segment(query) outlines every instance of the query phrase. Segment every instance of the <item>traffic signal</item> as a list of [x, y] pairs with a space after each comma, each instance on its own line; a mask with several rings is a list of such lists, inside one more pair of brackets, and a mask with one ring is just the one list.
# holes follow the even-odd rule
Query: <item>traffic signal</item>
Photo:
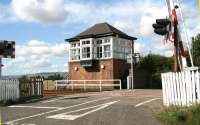
[[7, 58], [15, 58], [15, 43], [16, 42], [12, 41], [2, 40], [4, 41], [0, 41], [0, 57]]
[[154, 29], [154, 32], [159, 35], [165, 35], [169, 33], [169, 29], [170, 23], [171, 23], [169, 19], [156, 19], [156, 23], [152, 25]]

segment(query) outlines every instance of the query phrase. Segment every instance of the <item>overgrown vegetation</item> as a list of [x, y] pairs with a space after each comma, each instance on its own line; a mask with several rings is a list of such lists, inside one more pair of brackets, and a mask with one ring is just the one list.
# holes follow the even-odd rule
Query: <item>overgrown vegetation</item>
[[200, 66], [200, 32], [196, 37], [192, 38], [192, 53], [195, 67], [196, 66]]
[[194, 105], [196, 106], [186, 107], [173, 107], [173, 106], [166, 109], [160, 113], [158, 115], [159, 120], [164, 123], [170, 125], [200, 125], [200, 105]]
[[149, 88], [161, 88], [161, 73], [166, 72], [172, 71], [173, 62], [173, 58], [171, 57], [167, 57], [159, 55], [151, 54], [148, 55], [141, 59], [141, 60], [137, 66], [137, 70], [141, 70], [141, 69], [149, 73], [150, 77], [149, 86]]
[[19, 78], [20, 81], [25, 81], [29, 79], [30, 78], [43, 78], [45, 80], [54, 80], [52, 81], [57, 80], [61, 80], [65, 79], [62, 75], [58, 74], [54, 73], [56, 74], [50, 75], [49, 76], [45, 78], [46, 77], [38, 75], [34, 76], [30, 76], [32, 77], [24, 75]]
[[44, 80], [63, 80], [65, 78], [63, 77], [59, 74], [55, 74], [53, 75], [47, 76], [49, 77]]

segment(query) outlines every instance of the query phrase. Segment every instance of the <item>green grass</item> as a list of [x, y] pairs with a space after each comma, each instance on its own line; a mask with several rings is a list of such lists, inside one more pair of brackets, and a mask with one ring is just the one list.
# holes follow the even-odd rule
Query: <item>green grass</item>
[[178, 107], [172, 106], [165, 109], [158, 114], [158, 119], [162, 122], [169, 125], [200, 125], [200, 105], [194, 105], [196, 106], [186, 107]]

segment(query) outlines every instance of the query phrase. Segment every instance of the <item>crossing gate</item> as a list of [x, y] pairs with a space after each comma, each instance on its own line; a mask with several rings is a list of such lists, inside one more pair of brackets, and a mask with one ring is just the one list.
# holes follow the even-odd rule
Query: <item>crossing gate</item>
[[41, 78], [31, 78], [27, 79], [0, 79], [0, 102], [5, 101], [17, 101], [22, 100], [22, 101], [34, 98], [42, 97], [43, 95], [43, 79]]
[[196, 103], [200, 104], [200, 73], [197, 69], [197, 71], [187, 71], [176, 73], [168, 72], [170, 73], [163, 73], [161, 74], [162, 78], [162, 84], [163, 98], [163, 102], [165, 106], [175, 105], [180, 106], [189, 106]]
[[3, 101], [13, 100], [14, 101], [19, 99], [20, 98], [19, 93], [19, 80], [15, 79], [5, 79], [7, 80], [0, 79], [0, 102]]
[[27, 79], [19, 80], [20, 84], [19, 83], [20, 94], [20, 98], [21, 100], [25, 100], [33, 98], [42, 97], [43, 95], [43, 79], [41, 78], [29, 78], [31, 79]]

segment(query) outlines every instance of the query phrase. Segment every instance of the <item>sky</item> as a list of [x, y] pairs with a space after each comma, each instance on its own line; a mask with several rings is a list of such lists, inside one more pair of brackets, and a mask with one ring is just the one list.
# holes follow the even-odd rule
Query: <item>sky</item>
[[[173, 48], [171, 43], [163, 45], [163, 37], [154, 34], [152, 26], [156, 18], [165, 18], [168, 14], [165, 0], [91, 0], [0, 0], [0, 40], [12, 40], [16, 41], [16, 59], [3, 59], [3, 75], [17, 75], [42, 72], [68, 71], [68, 59], [69, 45], [63, 40], [72, 37], [83, 31], [96, 23], [107, 22], [117, 28], [131, 36], [137, 37], [138, 39], [135, 44], [135, 50], [143, 55], [147, 54], [150, 52], [167, 56], [171, 56]], [[187, 31], [190, 38], [196, 35], [200, 30], [200, 18], [198, 12], [198, 0], [180, 0], [184, 21], [187, 27]], [[185, 38], [183, 33], [183, 42]]]

